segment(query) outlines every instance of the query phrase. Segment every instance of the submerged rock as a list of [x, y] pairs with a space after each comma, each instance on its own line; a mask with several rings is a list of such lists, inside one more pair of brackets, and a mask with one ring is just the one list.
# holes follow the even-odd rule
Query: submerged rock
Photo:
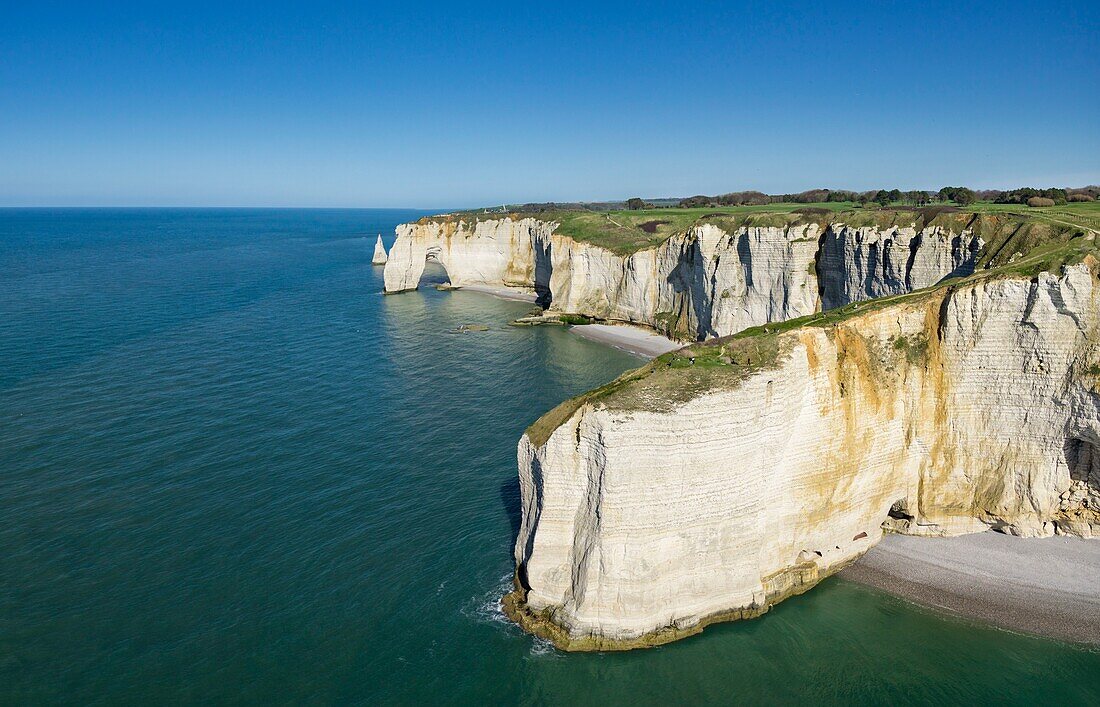
[[518, 318], [509, 323], [513, 326], [540, 326], [544, 325], [559, 326], [563, 326], [566, 324], [559, 316], [550, 314], [538, 314]]

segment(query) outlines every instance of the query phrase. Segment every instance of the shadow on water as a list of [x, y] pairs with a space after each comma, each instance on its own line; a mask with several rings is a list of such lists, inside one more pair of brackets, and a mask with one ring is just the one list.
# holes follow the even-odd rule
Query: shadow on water
[[518, 476], [513, 475], [502, 482], [499, 492], [501, 501], [508, 516], [511, 528], [511, 541], [509, 545], [509, 549], [513, 548], [517, 539], [521, 522], [521, 496]]

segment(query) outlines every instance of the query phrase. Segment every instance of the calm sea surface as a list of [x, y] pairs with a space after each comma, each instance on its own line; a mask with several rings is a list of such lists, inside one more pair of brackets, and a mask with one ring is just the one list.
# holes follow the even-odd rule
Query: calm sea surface
[[[529, 306], [470, 292], [423, 291], [383, 298], [381, 269], [369, 265], [374, 235], [421, 214], [388, 210], [0, 210], [0, 703], [596, 703], [601, 704], [830, 702], [1100, 704], [1100, 653], [965, 623], [833, 578], [759, 620], [710, 627], [703, 635], [657, 649], [623, 654], [561, 655], [506, 623], [496, 608], [511, 572], [510, 545], [519, 519], [514, 446], [524, 427], [562, 399], [609, 380], [641, 360], [552, 328], [509, 328]], [[488, 333], [451, 334], [462, 323], [488, 324]]]

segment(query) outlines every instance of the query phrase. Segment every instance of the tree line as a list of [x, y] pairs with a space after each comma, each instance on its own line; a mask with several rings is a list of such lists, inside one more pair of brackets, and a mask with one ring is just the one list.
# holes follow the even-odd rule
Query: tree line
[[[677, 206], [681, 208], [703, 208], [725, 206], [750, 206], [777, 203], [808, 203], [853, 202], [861, 205], [876, 204], [882, 206], [897, 204], [920, 206], [936, 203], [949, 203], [965, 206], [981, 201], [1008, 204], [1025, 204], [1031, 206], [1044, 206], [1063, 205], [1069, 202], [1095, 201], [1100, 195], [1100, 186], [1093, 185], [1080, 188], [1050, 188], [1042, 189], [1027, 187], [1010, 190], [975, 190], [962, 186], [947, 186], [935, 191], [918, 190], [880, 189], [859, 192], [847, 190], [814, 189], [796, 193], [770, 195], [754, 190], [734, 192], [712, 196], [697, 195], [678, 200]], [[654, 207], [636, 196], [627, 201], [627, 209], [641, 209]]]

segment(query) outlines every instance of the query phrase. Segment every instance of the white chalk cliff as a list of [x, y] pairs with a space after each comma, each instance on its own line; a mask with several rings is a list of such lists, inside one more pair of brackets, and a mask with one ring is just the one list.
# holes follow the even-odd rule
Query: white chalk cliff
[[[1094, 258], [1056, 274], [975, 276], [950, 287], [858, 306], [857, 311], [775, 333], [692, 347], [660, 359], [608, 386], [564, 404], [533, 425], [518, 444], [523, 519], [515, 549], [517, 589], [504, 602], [513, 619], [565, 649], [606, 649], [653, 645], [693, 633], [712, 621], [754, 616], [854, 560], [889, 530], [917, 534], [957, 534], [993, 528], [1020, 535], [1100, 535], [1100, 285]], [[737, 305], [720, 311], [720, 296], [699, 331], [723, 333], [765, 316], [814, 310], [816, 286], [806, 267], [821, 233], [719, 233], [703, 230], [642, 256], [647, 267], [635, 269], [572, 244], [553, 243], [554, 271], [566, 266], [578, 282], [557, 284], [556, 294], [571, 302], [597, 302], [575, 292], [621, 293], [599, 301], [610, 310], [644, 318], [643, 310], [664, 306], [664, 266], [692, 263], [732, 292]], [[834, 254], [848, 263], [824, 291], [849, 300], [918, 287], [959, 266], [970, 246], [958, 241], [946, 250], [923, 251], [939, 234], [894, 234], [886, 277], [880, 277], [884, 234], [836, 232]], [[538, 225], [498, 224], [479, 236], [482, 270], [456, 265], [452, 278], [497, 273], [488, 243]], [[751, 268], [735, 254], [743, 236], [753, 257]], [[408, 284], [400, 264], [392, 272], [394, 286]], [[402, 234], [406, 249], [423, 238], [408, 230]], [[879, 265], [870, 266], [869, 244], [878, 243]], [[862, 251], [863, 273], [852, 267]], [[773, 264], [757, 275], [760, 260]]]
[[373, 265], [385, 265], [387, 262], [387, 254], [380, 235], [377, 238], [373, 253], [372, 262]]
[[[507, 614], [565, 650], [619, 649], [659, 644], [696, 632], [715, 621], [756, 616], [856, 559], [888, 531], [920, 535], [950, 535], [994, 529], [1017, 535], [1100, 536], [1100, 288], [1093, 235], [1070, 244], [1067, 233], [1005, 217], [958, 216], [886, 225], [865, 214], [828, 214], [819, 219], [785, 218], [779, 226], [708, 217], [652, 246], [624, 254], [558, 233], [558, 222], [532, 217], [504, 217], [472, 223], [459, 216], [401, 225], [384, 274], [387, 293], [416, 288], [428, 258], [443, 264], [453, 285], [484, 284], [533, 290], [551, 311], [646, 325], [685, 341], [705, 341], [660, 358], [612, 383], [560, 405], [532, 425], [518, 444], [522, 518], [515, 549], [516, 589], [503, 600]], [[1042, 243], [1058, 244], [1058, 258], [1027, 255]], [[732, 337], [747, 328], [808, 317]]]
[[501, 218], [473, 223], [461, 220], [428, 220], [399, 226], [385, 271], [386, 292], [416, 289], [428, 258], [442, 263], [453, 286], [480, 284], [520, 288], [537, 293], [552, 312], [582, 314], [600, 319], [650, 326], [685, 341], [725, 336], [756, 325], [795, 318], [855, 301], [927, 287], [948, 276], [972, 273], [981, 242], [977, 234], [964, 230], [955, 234], [939, 226], [853, 227], [842, 223], [739, 227], [727, 232], [712, 223], [701, 223], [654, 246], [625, 255], [556, 232], [558, 223], [531, 218]]

